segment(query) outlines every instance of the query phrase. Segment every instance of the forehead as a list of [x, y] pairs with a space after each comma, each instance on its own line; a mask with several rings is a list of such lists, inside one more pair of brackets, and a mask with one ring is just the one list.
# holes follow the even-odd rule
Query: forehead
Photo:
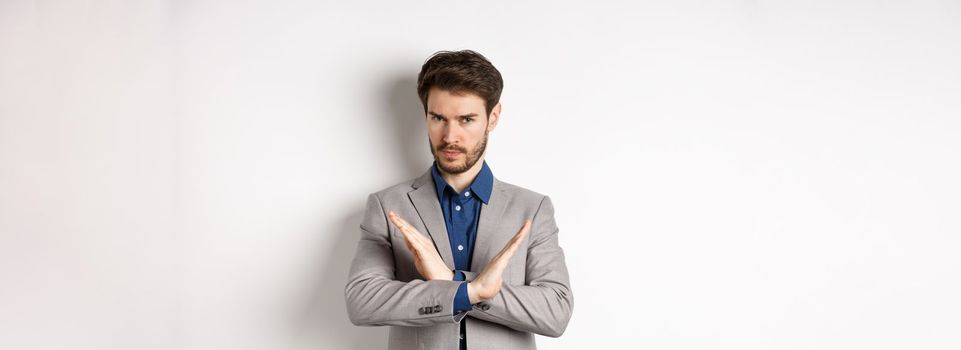
[[429, 111], [445, 115], [449, 113], [455, 115], [474, 113], [481, 115], [485, 115], [485, 101], [479, 96], [475, 94], [467, 92], [454, 92], [437, 88], [431, 88], [428, 94], [427, 106]]

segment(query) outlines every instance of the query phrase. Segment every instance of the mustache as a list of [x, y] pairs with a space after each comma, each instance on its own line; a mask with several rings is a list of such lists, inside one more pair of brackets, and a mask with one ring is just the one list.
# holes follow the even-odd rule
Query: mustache
[[463, 153], [467, 153], [467, 151], [465, 148], [454, 145], [443, 144], [437, 147], [438, 152], [439, 151], [457, 151]]

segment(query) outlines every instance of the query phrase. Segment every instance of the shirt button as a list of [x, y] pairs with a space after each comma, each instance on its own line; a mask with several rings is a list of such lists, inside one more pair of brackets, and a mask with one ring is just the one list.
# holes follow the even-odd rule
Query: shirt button
[[462, 251], [464, 249], [463, 245], [458, 245], [457, 247], [458, 251]]
[[468, 191], [464, 193], [465, 197], [469, 197], [470, 196], [470, 192]]
[[462, 206], [459, 205], [455, 206], [455, 210], [458, 211], [462, 210], [461, 209], [461, 207]]

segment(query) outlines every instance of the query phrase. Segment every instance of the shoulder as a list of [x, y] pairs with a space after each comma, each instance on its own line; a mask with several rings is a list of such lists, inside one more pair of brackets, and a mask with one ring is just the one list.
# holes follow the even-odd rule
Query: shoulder
[[407, 194], [414, 189], [414, 184], [419, 178], [412, 178], [377, 190], [371, 193], [371, 196], [376, 198], [381, 201], [389, 201], [398, 198], [406, 198]]
[[539, 207], [546, 202], [550, 202], [549, 196], [527, 188], [503, 181], [499, 179], [495, 178], [494, 185], [494, 191], [500, 191], [512, 201], [520, 203], [525, 206]]

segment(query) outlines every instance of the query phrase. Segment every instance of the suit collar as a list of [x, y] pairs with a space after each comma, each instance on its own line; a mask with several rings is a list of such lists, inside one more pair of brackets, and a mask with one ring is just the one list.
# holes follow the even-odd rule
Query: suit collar
[[[421, 219], [442, 258], [449, 267], [455, 266], [447, 230], [442, 211], [434, 184], [432, 171], [430, 169], [412, 182], [412, 190], [408, 192], [408, 196]], [[471, 260], [471, 270], [480, 271], [497, 251], [492, 252], [492, 243], [508, 241], [514, 232], [507, 232], [511, 235], [504, 238], [495, 236], [498, 232], [499, 223], [504, 211], [508, 205], [509, 198], [504, 191], [503, 184], [491, 175], [490, 197], [487, 202], [482, 205], [479, 224]]]
[[442, 258], [449, 267], [454, 267], [454, 262], [447, 231], [442, 211], [433, 186], [428, 186], [433, 182], [430, 170], [415, 180], [412, 185], [414, 189], [407, 194], [416, 210], [440, 254]]

